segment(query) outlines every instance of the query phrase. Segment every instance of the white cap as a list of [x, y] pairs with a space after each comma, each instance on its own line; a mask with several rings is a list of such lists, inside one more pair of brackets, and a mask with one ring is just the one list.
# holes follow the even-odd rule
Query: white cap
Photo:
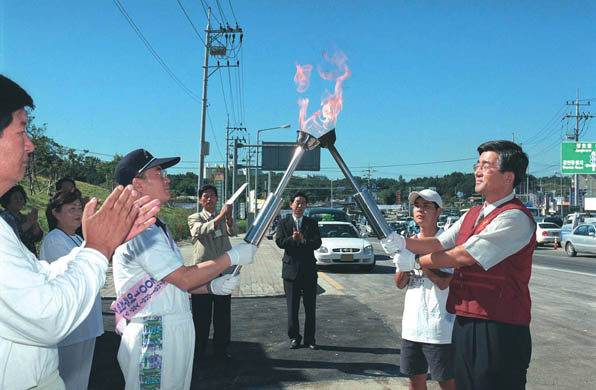
[[409, 194], [408, 199], [411, 204], [414, 204], [415, 201], [419, 196], [428, 201], [434, 202], [442, 209], [442, 200], [440, 195], [435, 191], [429, 189], [425, 189], [420, 191], [414, 191]]

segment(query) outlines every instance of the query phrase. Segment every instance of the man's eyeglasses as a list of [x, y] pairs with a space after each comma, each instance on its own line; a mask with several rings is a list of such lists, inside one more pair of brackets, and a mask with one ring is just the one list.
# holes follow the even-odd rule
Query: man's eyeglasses
[[476, 170], [481, 169], [483, 173], [487, 173], [489, 170], [497, 168], [497, 167], [492, 164], [485, 162], [481, 163], [474, 163], [473, 166], [473, 171], [476, 172]]
[[168, 174], [166, 170], [161, 170], [159, 171], [158, 171], [153, 174], [149, 174], [146, 172], [144, 172], [137, 176], [138, 177], [147, 177], [151, 176], [156, 177], [160, 177], [163, 179], [167, 178], [168, 176]]

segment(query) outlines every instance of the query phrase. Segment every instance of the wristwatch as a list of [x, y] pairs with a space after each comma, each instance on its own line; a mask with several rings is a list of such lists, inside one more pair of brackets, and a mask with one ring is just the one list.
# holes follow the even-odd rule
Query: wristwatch
[[417, 254], [416, 253], [414, 260], [414, 269], [417, 270], [421, 270], [421, 266], [419, 258], [421, 257]]

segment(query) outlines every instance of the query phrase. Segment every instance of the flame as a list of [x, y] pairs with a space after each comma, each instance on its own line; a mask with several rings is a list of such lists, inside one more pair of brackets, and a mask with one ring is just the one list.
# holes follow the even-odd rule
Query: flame
[[308, 89], [310, 80], [310, 76], [312, 71], [312, 65], [307, 65], [301, 66], [298, 64], [296, 64], [296, 74], [294, 78], [294, 81], [297, 87], [297, 92], [304, 92]]
[[[310, 117], [306, 118], [309, 102], [309, 98], [298, 98], [298, 104], [300, 108], [299, 115], [300, 126], [301, 130], [314, 135], [314, 131], [321, 135], [334, 128], [339, 114], [343, 106], [343, 97], [342, 82], [352, 74], [347, 64], [347, 58], [343, 52], [337, 51], [330, 58], [327, 53], [323, 53], [323, 59], [326, 61], [336, 65], [336, 69], [325, 73], [320, 65], [317, 68], [320, 77], [325, 80], [330, 81], [335, 81], [333, 94], [326, 89], [325, 94], [321, 102], [321, 109], [313, 113]], [[301, 66], [297, 64], [297, 70], [294, 80], [297, 86], [297, 92], [304, 92], [308, 89], [312, 67], [311, 65], [307, 65]]]

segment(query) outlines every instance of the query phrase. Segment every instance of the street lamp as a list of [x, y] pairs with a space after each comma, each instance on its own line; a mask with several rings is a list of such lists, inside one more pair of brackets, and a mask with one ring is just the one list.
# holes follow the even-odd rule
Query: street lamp
[[[285, 124], [280, 126], [268, 128], [260, 129], [257, 130], [256, 149], [257, 153], [256, 154], [256, 162], [255, 183], [254, 188], [255, 192], [254, 201], [254, 214], [256, 217], [258, 205], [257, 199], [258, 201], [258, 188], [259, 166], [259, 149], [258, 151], [259, 146], [260, 132], [274, 130], [285, 128], [289, 128], [292, 126], [289, 124]], [[261, 151], [262, 153], [262, 148]]]

